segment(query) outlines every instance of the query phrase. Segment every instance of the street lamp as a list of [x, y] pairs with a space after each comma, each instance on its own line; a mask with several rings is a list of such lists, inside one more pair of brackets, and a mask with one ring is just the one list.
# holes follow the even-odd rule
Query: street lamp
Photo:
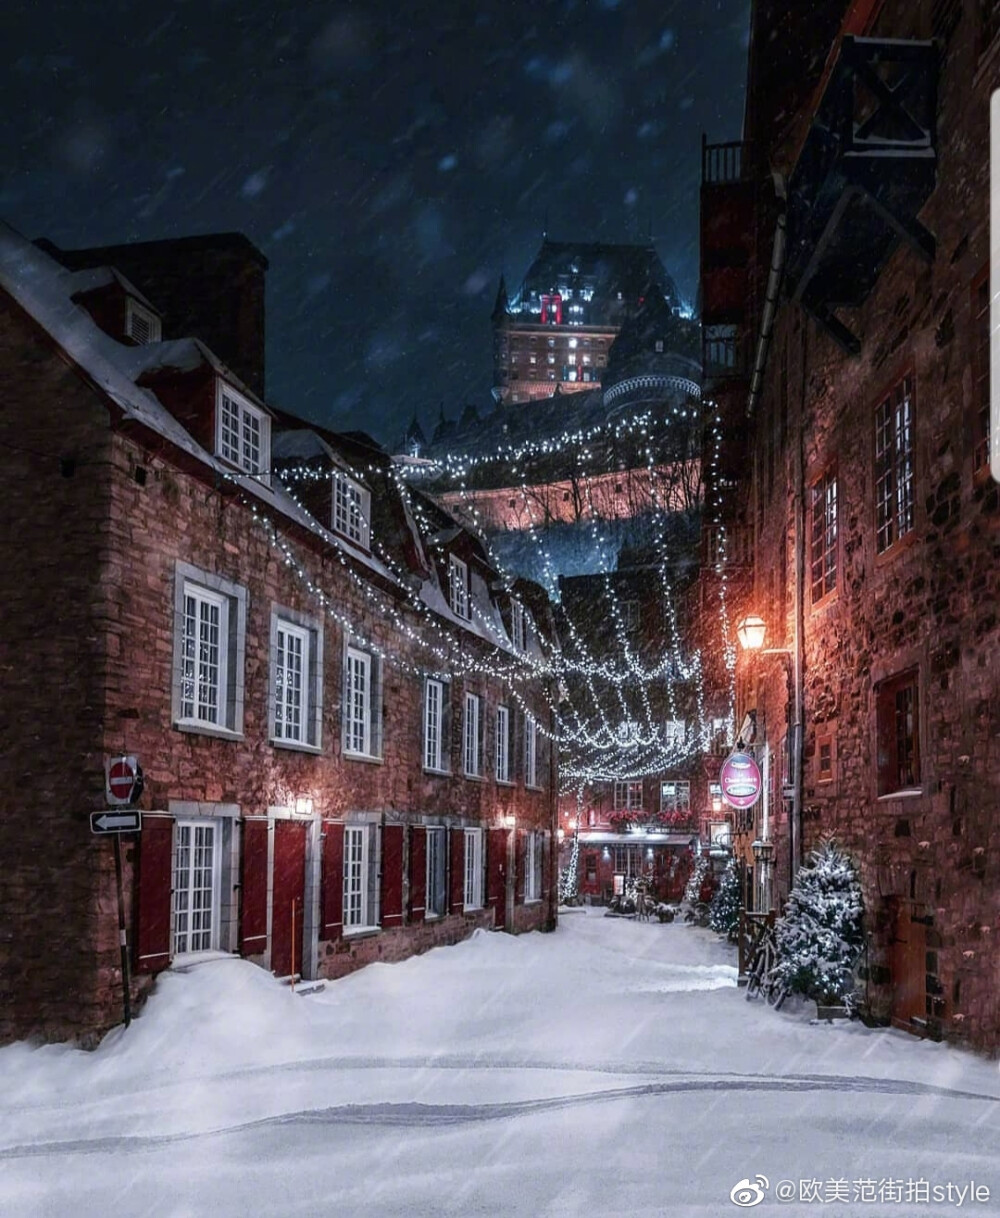
[[744, 650], [760, 654], [776, 654], [791, 655], [791, 648], [764, 648], [763, 644], [766, 636], [766, 624], [760, 616], [753, 614], [748, 614], [739, 620], [736, 627], [737, 636], [741, 646]]

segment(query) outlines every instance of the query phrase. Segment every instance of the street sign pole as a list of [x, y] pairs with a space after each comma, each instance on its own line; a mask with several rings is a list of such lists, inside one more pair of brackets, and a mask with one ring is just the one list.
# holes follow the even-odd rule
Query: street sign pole
[[124, 1022], [126, 1029], [130, 1025], [131, 1019], [130, 986], [130, 973], [124, 905], [120, 833], [114, 833], [114, 847], [117, 893], [119, 933], [123, 995]]

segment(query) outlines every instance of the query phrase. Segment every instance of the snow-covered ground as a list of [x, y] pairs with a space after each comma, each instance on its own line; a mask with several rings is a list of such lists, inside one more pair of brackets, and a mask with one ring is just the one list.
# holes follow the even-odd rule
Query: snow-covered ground
[[[310, 995], [293, 995], [261, 970], [237, 959], [210, 962], [160, 978], [154, 996], [126, 1034], [116, 1030], [95, 1053], [17, 1045], [0, 1050], [0, 1214], [7, 1218], [270, 1218], [359, 1215], [716, 1215], [740, 1212], [729, 1197], [737, 1182], [763, 1175], [769, 1183], [757, 1213], [877, 1215], [1000, 1214], [1000, 1075], [996, 1064], [891, 1031], [810, 1023], [807, 1008], [776, 1013], [737, 990], [733, 951], [706, 930], [606, 918], [597, 910], [567, 914], [554, 935], [509, 936], [479, 932], [469, 941], [394, 965], [375, 965]], [[926, 1186], [987, 1187], [991, 1200], [921, 1201]], [[778, 1201], [778, 1181], [807, 1181], [814, 1200]]]

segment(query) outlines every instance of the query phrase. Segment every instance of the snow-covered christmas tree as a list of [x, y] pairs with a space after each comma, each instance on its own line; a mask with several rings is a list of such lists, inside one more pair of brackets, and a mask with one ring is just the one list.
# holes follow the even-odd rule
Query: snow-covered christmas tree
[[823, 1004], [841, 1003], [853, 989], [853, 968], [863, 945], [863, 898], [856, 871], [849, 857], [831, 840], [825, 840], [813, 854], [811, 865], [800, 868], [784, 914], [776, 928], [779, 957], [777, 968], [787, 987]]
[[741, 907], [740, 879], [735, 860], [730, 859], [720, 881], [719, 886], [712, 900], [709, 911], [709, 927], [716, 932], [734, 938], [738, 929]]
[[709, 867], [709, 858], [707, 853], [701, 853], [696, 858], [684, 892], [684, 901], [689, 904], [697, 904], [700, 900], [701, 889]]
[[575, 832], [569, 861], [566, 868], [561, 872], [559, 887], [559, 902], [564, 905], [575, 903], [579, 896], [579, 834]]

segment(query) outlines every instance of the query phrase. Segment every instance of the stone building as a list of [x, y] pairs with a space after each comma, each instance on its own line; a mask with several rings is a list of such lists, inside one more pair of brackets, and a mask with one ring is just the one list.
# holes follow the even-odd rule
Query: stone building
[[625, 321], [648, 300], [655, 298], [674, 314], [682, 309], [680, 298], [652, 243], [637, 245], [601, 243], [556, 242], [545, 239], [516, 293], [510, 298], [502, 277], [492, 316], [494, 349], [494, 396], [498, 402], [515, 405], [549, 397], [557, 387], [566, 394], [582, 391], [601, 381], [612, 344]]
[[[0, 846], [0, 1037], [93, 1040], [123, 1017], [123, 962], [131, 969], [131, 1000], [141, 1000], [157, 972], [237, 952], [288, 980], [332, 978], [373, 960], [396, 960], [486, 927], [518, 931], [554, 927], [555, 754], [551, 746], [553, 694], [544, 672], [552, 622], [545, 596], [531, 586], [505, 592], [477, 542], [439, 507], [400, 487], [387, 456], [363, 435], [338, 436], [269, 407], [261, 391], [260, 258], [241, 237], [178, 242], [175, 260], [157, 243], [147, 278], [143, 247], [115, 247], [119, 267], [99, 266], [107, 251], [66, 253], [37, 246], [0, 227], [0, 443], [6, 524], [0, 548], [5, 579], [0, 654], [7, 711], [0, 726], [4, 832]], [[109, 808], [105, 765], [119, 756], [135, 758], [143, 773], [140, 832], [121, 840], [126, 960], [120, 950], [114, 844], [91, 830], [91, 814]], [[186, 323], [181, 276], [193, 249], [189, 296], [198, 297], [206, 264], [236, 267], [230, 312], [216, 315], [212, 346], [171, 327]], [[155, 291], [171, 265], [173, 278], [162, 305]]]
[[871, 1014], [910, 1030], [1000, 1050], [1000, 665], [998, 487], [989, 476], [988, 349], [989, 97], [1000, 81], [1000, 31], [994, 5], [890, 0], [791, 6], [760, 0], [752, 8], [749, 81], [743, 141], [706, 148], [702, 195], [704, 283], [707, 390], [723, 419], [724, 525], [750, 531], [753, 582], [746, 606], [766, 630], [763, 648], [738, 659], [739, 718], [750, 712], [767, 778], [764, 798], [736, 834], [756, 872], [751, 901], [781, 906], [797, 868], [821, 839], [832, 834], [856, 859], [865, 891], [868, 947], [861, 974]]

